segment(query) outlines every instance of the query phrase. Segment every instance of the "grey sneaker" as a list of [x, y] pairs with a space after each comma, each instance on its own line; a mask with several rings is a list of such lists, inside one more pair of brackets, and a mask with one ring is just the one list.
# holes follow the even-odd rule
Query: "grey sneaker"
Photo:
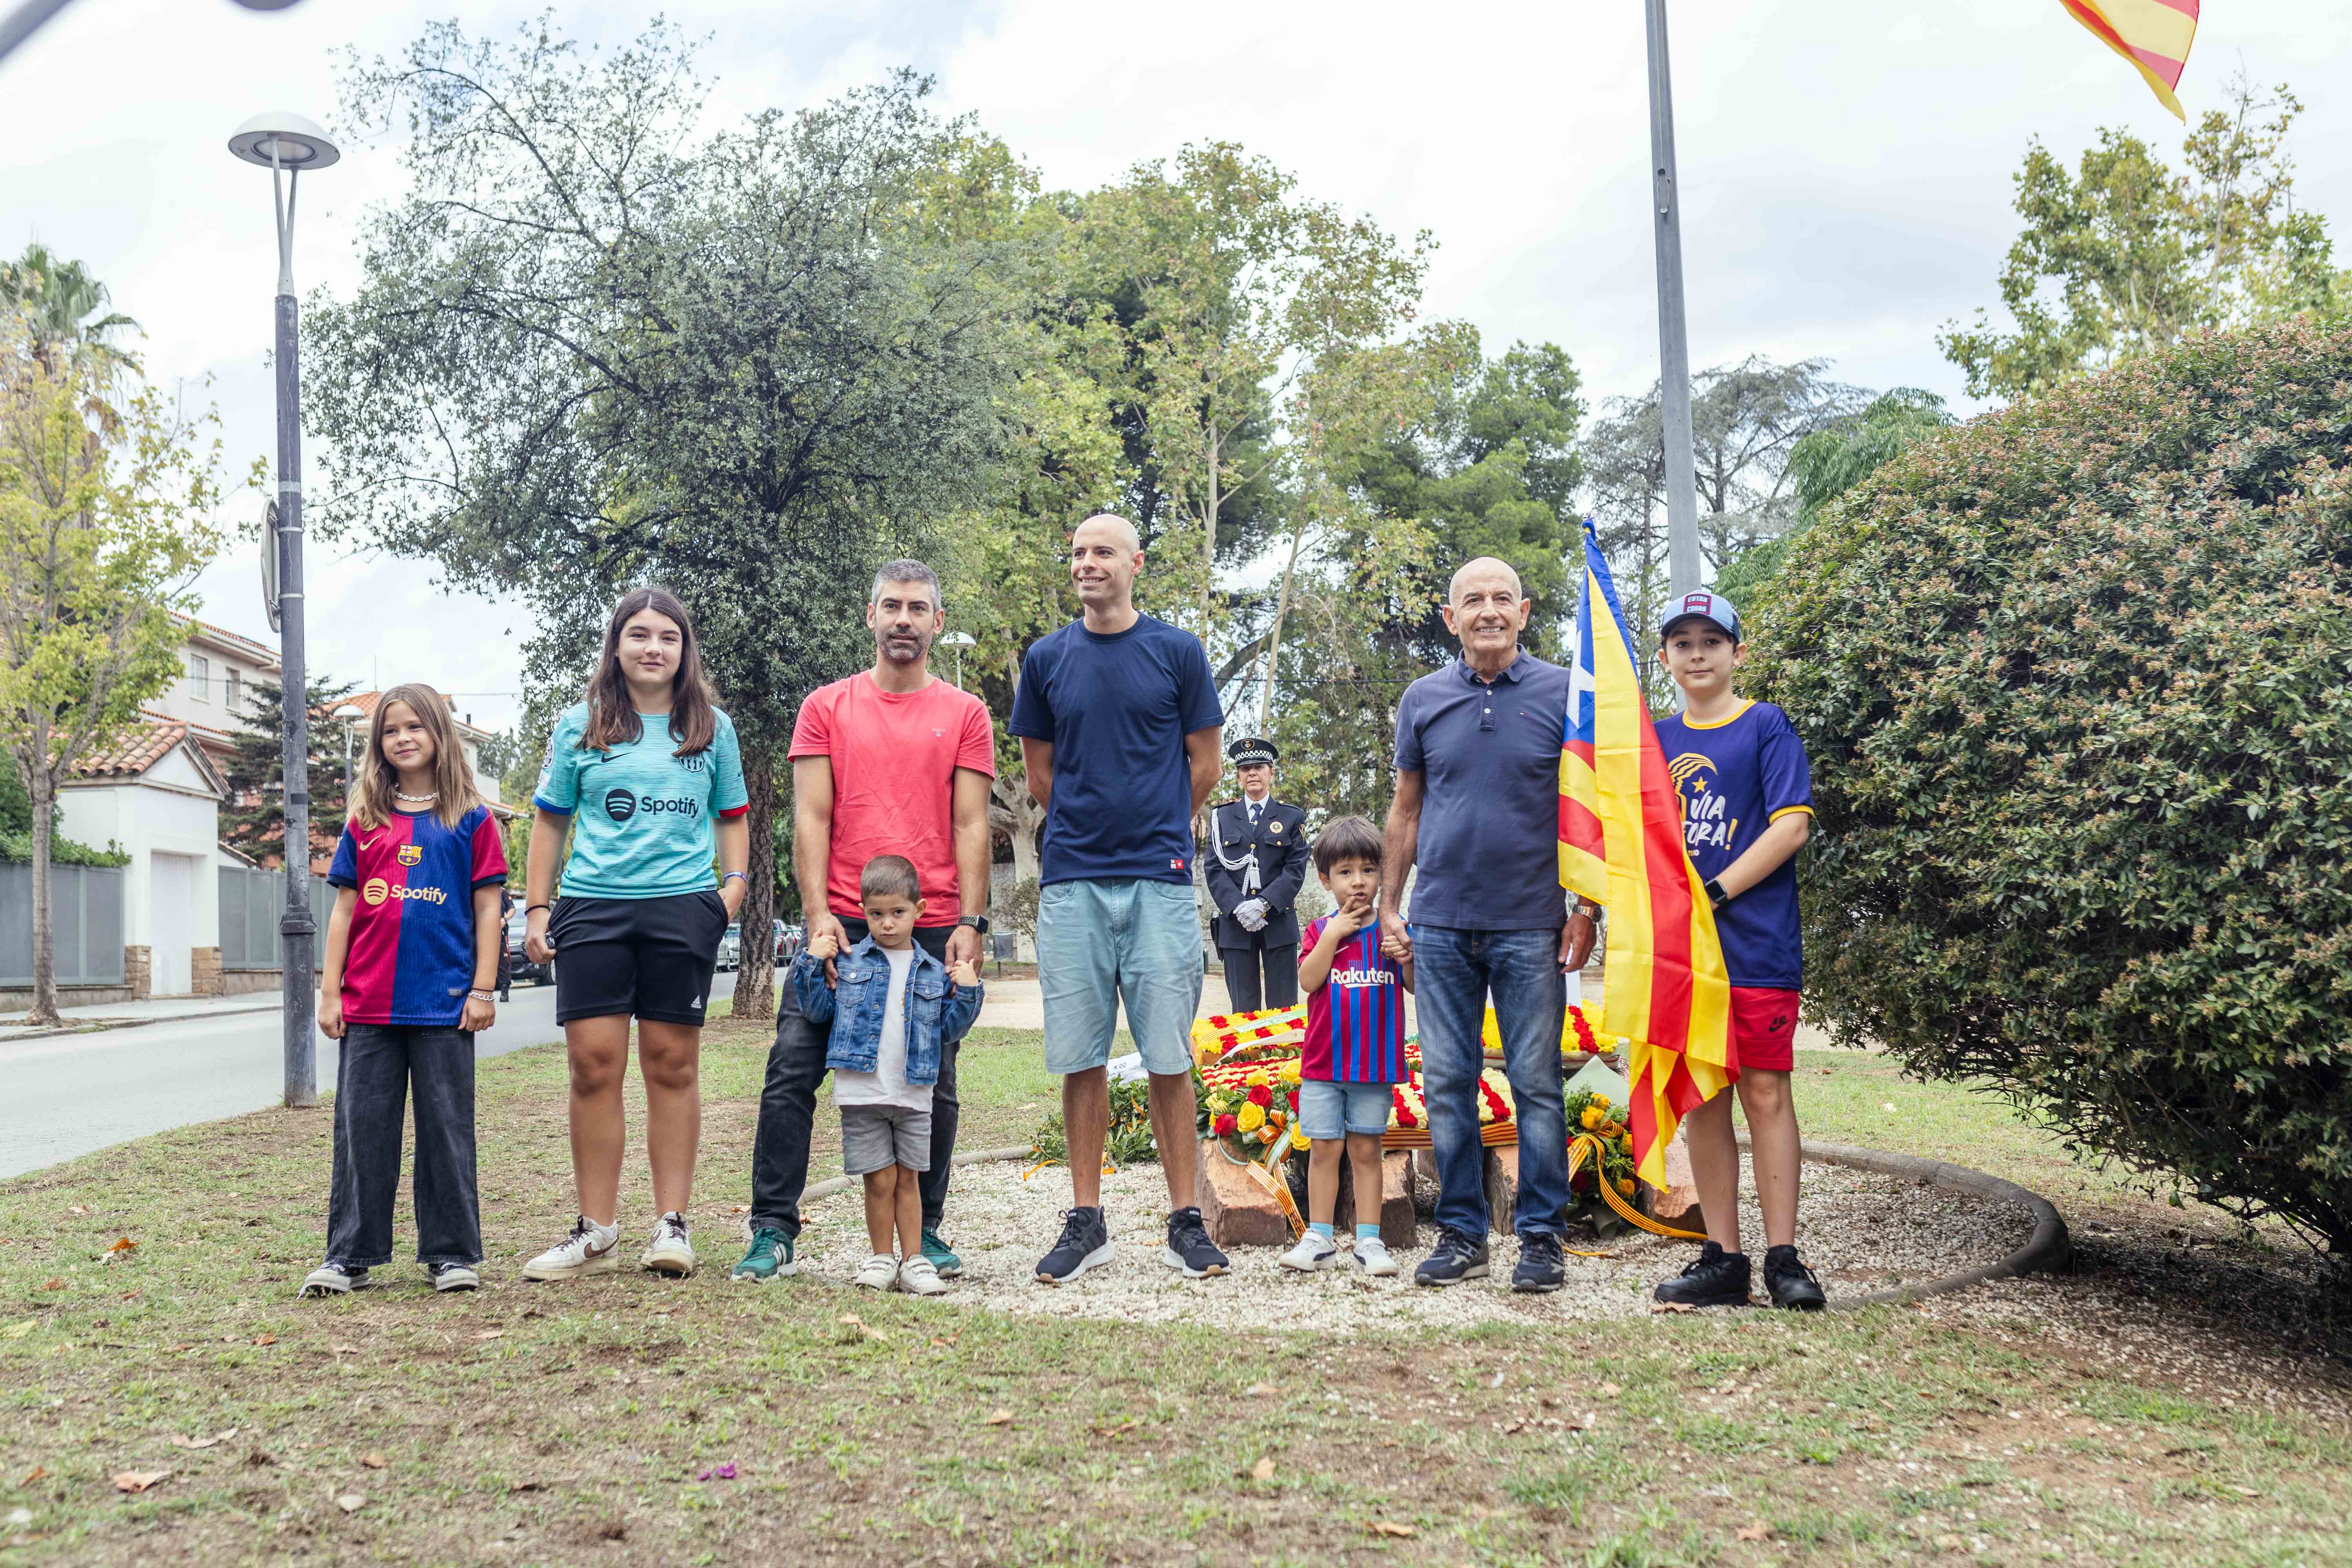
[[1110, 1262], [1116, 1255], [1115, 1245], [1109, 1240], [1104, 1212], [1100, 1207], [1073, 1208], [1065, 1212], [1065, 1226], [1055, 1246], [1036, 1266], [1036, 1279], [1042, 1282], [1058, 1285], [1076, 1279], [1090, 1268]]
[[1170, 1213], [1164, 1258], [1169, 1266], [1193, 1279], [1226, 1274], [1230, 1260], [1211, 1240], [1199, 1207], [1186, 1207]]
[[370, 1282], [367, 1268], [350, 1268], [330, 1260], [308, 1274], [298, 1293], [298, 1298], [320, 1298], [349, 1293], [354, 1290], [367, 1288]]

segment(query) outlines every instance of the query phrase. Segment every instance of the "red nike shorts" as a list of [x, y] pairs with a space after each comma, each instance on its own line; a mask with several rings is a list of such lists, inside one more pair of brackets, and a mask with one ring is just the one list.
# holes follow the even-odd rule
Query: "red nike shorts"
[[1793, 1071], [1793, 1038], [1799, 1010], [1799, 992], [1793, 989], [1731, 986], [1730, 1039], [1732, 1061], [1740, 1070]]

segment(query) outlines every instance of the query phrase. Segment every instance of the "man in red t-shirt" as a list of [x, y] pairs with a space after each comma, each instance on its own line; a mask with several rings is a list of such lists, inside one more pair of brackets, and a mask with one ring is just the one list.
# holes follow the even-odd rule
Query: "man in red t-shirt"
[[[877, 573], [866, 617], [877, 643], [874, 668], [810, 693], [802, 704], [792, 742], [795, 869], [810, 941], [830, 933], [844, 952], [867, 936], [859, 893], [862, 868], [877, 854], [899, 854], [914, 863], [927, 907], [916, 941], [944, 963], [979, 963], [989, 921], [989, 794], [995, 764], [992, 723], [982, 700], [929, 673], [927, 653], [945, 626], [938, 577], [921, 562], [900, 559]], [[817, 1085], [825, 1075], [826, 1030], [807, 1022], [787, 986], [764, 1084], [755, 1138], [750, 1248], [732, 1274], [753, 1282], [793, 1272]], [[944, 1277], [961, 1272], [961, 1262], [939, 1237], [958, 1121], [955, 1043], [945, 1044], [933, 1095], [931, 1165], [920, 1177], [922, 1250]]]

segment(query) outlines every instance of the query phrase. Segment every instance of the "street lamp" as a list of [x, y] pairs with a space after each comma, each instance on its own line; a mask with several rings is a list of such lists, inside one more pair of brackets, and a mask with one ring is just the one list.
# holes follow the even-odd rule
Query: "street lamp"
[[343, 792], [347, 813], [352, 794], [353, 767], [352, 742], [352, 726], [356, 721], [366, 719], [368, 715], [355, 704], [347, 702], [335, 708], [330, 716], [341, 723], [343, 739]]
[[276, 544], [276, 600], [281, 632], [281, 756], [284, 783], [286, 902], [280, 918], [285, 1105], [303, 1108], [317, 1102], [313, 941], [316, 929], [310, 900], [310, 804], [308, 795], [308, 729], [299, 428], [299, 312], [290, 262], [299, 173], [331, 166], [341, 153], [320, 126], [296, 114], [278, 112], [256, 116], [238, 128], [227, 144], [236, 157], [271, 170], [278, 255], [278, 289], [275, 304], [275, 363], [278, 458]]
[[956, 684], [962, 689], [961, 664], [963, 649], [975, 645], [975, 639], [971, 635], [959, 632], [948, 634], [940, 639], [940, 645], [956, 648]]

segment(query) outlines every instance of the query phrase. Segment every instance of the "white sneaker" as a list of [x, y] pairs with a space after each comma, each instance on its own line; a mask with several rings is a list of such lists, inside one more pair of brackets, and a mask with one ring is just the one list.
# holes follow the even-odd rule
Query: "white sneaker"
[[641, 1268], [680, 1279], [690, 1276], [696, 1268], [696, 1257], [688, 1237], [688, 1224], [683, 1214], [673, 1212], [663, 1215], [656, 1224], [649, 1245], [641, 1258]]
[[1292, 1248], [1281, 1255], [1277, 1261], [1281, 1267], [1300, 1271], [1315, 1271], [1330, 1268], [1339, 1256], [1335, 1241], [1310, 1227]]
[[894, 1288], [900, 1277], [900, 1266], [894, 1255], [876, 1254], [859, 1268], [853, 1280], [854, 1286], [886, 1290]]
[[1381, 1237], [1372, 1236], [1360, 1237], [1354, 1242], [1353, 1256], [1355, 1263], [1368, 1276], [1392, 1277], [1400, 1273], [1399, 1266]]
[[432, 1266], [428, 1271], [433, 1289], [437, 1292], [472, 1291], [478, 1289], [480, 1282], [478, 1270], [472, 1266], [460, 1263], [446, 1263]]
[[619, 1267], [617, 1253], [617, 1226], [596, 1226], [581, 1216], [566, 1240], [533, 1258], [520, 1272], [524, 1279], [543, 1281], [566, 1279], [616, 1271]]
[[950, 1288], [929, 1258], [918, 1254], [905, 1260], [898, 1269], [898, 1287], [901, 1291], [920, 1296], [934, 1296], [947, 1293]]

